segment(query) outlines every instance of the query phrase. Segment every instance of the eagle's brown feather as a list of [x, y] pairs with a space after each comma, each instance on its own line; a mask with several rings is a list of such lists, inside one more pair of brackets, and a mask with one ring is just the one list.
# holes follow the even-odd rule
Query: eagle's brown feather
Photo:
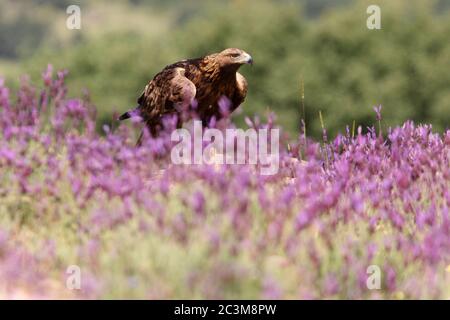
[[[196, 112], [205, 125], [214, 115], [218, 120], [221, 116], [218, 104], [222, 97], [227, 97], [231, 103], [230, 112], [234, 111], [245, 99], [247, 92], [247, 80], [237, 71], [243, 63], [252, 63], [251, 56], [239, 49], [230, 48], [218, 53], [208, 55], [202, 58], [181, 61], [167, 66], [151, 80], [138, 100], [138, 111], [153, 135], [157, 135], [158, 131], [162, 128], [162, 119], [164, 115], [173, 114], [178, 114], [180, 120], [183, 109], [190, 107], [195, 99], [197, 104]], [[128, 118], [127, 113], [122, 115], [121, 119]]]

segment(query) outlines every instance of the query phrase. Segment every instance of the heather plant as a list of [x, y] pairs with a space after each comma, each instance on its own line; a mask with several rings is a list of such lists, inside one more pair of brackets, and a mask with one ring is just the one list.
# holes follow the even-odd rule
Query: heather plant
[[[174, 143], [170, 141], [171, 119], [167, 120], [167, 132], [156, 138], [144, 133], [144, 142], [137, 148], [135, 144], [140, 123], [103, 128], [104, 135], [96, 133], [96, 111], [87, 94], [78, 99], [69, 98], [64, 82], [66, 71], [54, 73], [51, 66], [42, 74], [43, 87], [39, 89], [24, 77], [15, 95], [0, 80], [0, 297], [87, 298], [144, 298], [149, 299], [186, 298], [232, 298], [309, 299], [326, 298], [375, 299], [450, 298], [450, 165], [450, 131], [435, 133], [430, 125], [415, 125], [411, 120], [398, 127], [379, 129], [358, 127], [334, 138], [328, 137], [321, 143], [309, 139], [302, 132], [296, 140], [283, 134], [279, 170], [275, 175], [260, 175], [256, 165], [173, 165], [167, 155]], [[80, 267], [80, 290], [66, 287], [68, 266]], [[380, 269], [380, 285], [378, 289], [367, 286], [372, 265]], [[265, 121], [247, 118], [246, 123], [253, 128], [277, 126], [270, 115]], [[217, 129], [233, 126], [229, 119], [216, 125]], [[374, 119], [381, 126], [381, 107], [377, 107]]]

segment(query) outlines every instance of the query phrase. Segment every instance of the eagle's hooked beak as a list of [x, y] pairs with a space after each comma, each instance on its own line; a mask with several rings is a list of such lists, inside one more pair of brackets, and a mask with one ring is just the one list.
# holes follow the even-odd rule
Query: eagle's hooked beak
[[253, 65], [253, 60], [252, 55], [251, 57], [248, 53], [244, 53], [243, 57], [243, 61], [246, 65], [247, 64]]

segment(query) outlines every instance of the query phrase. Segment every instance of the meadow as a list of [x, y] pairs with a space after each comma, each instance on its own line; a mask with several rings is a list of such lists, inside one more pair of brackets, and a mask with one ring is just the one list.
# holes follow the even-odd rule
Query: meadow
[[[290, 137], [283, 135], [283, 145], [280, 149], [280, 169], [276, 175], [260, 176], [255, 165], [174, 165], [165, 157], [172, 146], [169, 133], [156, 138], [147, 137], [141, 147], [134, 146], [139, 124], [103, 126], [101, 134], [96, 129], [96, 110], [87, 93], [79, 98], [71, 97], [65, 84], [66, 71], [55, 72], [50, 65], [39, 82], [23, 78], [19, 89], [11, 90], [0, 79], [0, 298], [71, 298], [206, 299], [316, 299], [320, 298], [341, 299], [450, 299], [450, 130], [435, 132], [430, 124], [415, 125], [411, 120], [400, 126], [384, 127], [381, 106], [372, 111], [374, 127], [344, 127], [341, 134], [328, 137], [325, 122], [322, 140], [314, 140], [302, 132]], [[268, 114], [266, 119], [246, 118], [247, 125], [256, 128], [278, 127], [273, 115]], [[71, 270], [80, 270], [80, 289], [70, 286]], [[224, 125], [234, 126], [228, 119]]]

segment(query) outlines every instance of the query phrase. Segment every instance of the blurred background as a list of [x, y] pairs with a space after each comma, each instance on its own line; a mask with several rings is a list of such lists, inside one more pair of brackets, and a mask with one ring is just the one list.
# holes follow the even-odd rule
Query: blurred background
[[[280, 124], [293, 135], [298, 132], [302, 115], [302, 80], [304, 84], [304, 103], [308, 136], [320, 137], [319, 110], [330, 134], [344, 131], [346, 125], [370, 125], [376, 122], [372, 106], [382, 104], [383, 126], [400, 124], [409, 118], [421, 123], [431, 123], [438, 131], [449, 127], [450, 117], [450, 0], [425, 1], [421, 0], [371, 1], [335, 0], [272, 1], [266, 0], [177, 1], [173, 0], [92, 0], [0, 0], [0, 75], [6, 78], [7, 86], [18, 87], [20, 75], [29, 74], [36, 84], [41, 84], [40, 75], [49, 62], [57, 69], [68, 69], [69, 96], [79, 97], [86, 88], [99, 111], [99, 125], [112, 122], [114, 112], [122, 112], [133, 106], [148, 81], [166, 65], [181, 59], [197, 57], [229, 47], [240, 47], [253, 55], [255, 66], [240, 68], [249, 81], [249, 94], [240, 114], [236, 116], [236, 123], [242, 124], [244, 115], [265, 114], [268, 109], [276, 113]], [[366, 26], [368, 4], [375, 3], [381, 7], [381, 30], [368, 30]], [[73, 4], [81, 6], [81, 30], [66, 29], [66, 8]]]

